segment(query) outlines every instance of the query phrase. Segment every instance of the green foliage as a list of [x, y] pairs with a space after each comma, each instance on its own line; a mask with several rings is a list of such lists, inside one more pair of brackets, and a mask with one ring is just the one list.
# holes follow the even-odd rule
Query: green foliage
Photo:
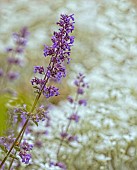
[[8, 128], [7, 125], [7, 117], [8, 119], [7, 112], [7, 104], [9, 100], [9, 97], [5, 95], [1, 95], [0, 98], [0, 136], [2, 136], [3, 135], [5, 130]]

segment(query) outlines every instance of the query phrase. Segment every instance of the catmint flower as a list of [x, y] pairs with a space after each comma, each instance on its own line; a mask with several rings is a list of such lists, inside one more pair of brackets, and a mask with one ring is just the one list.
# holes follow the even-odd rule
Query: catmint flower
[[41, 148], [42, 146], [42, 142], [40, 141], [36, 141], [35, 144], [36, 147]]
[[21, 158], [23, 163], [28, 164], [31, 158], [31, 154], [30, 154], [25, 151], [21, 151], [20, 150], [19, 155]]
[[80, 116], [76, 113], [72, 114], [69, 118], [70, 120], [74, 120], [76, 123], [79, 122]]
[[66, 165], [65, 164], [61, 162], [58, 162], [54, 165], [60, 167], [61, 169], [66, 170]]
[[69, 136], [68, 139], [69, 142], [78, 141], [78, 140], [77, 136]]
[[78, 101], [79, 105], [87, 106], [85, 105], [87, 105], [87, 101], [85, 99], [81, 99]]
[[49, 125], [50, 118], [48, 114], [48, 110], [45, 110], [44, 106], [43, 105], [41, 106], [40, 107], [36, 109], [36, 113], [30, 114], [29, 117], [32, 121], [37, 122], [41, 121], [39, 120], [43, 121], [47, 120], [46, 125]]
[[33, 145], [26, 142], [26, 141], [25, 139], [21, 145], [20, 144], [21, 149], [25, 150], [23, 151], [28, 151], [32, 150], [33, 146]]
[[73, 103], [74, 101], [72, 97], [70, 96], [68, 96], [67, 99], [70, 103]]
[[60, 162], [55, 162], [57, 163], [53, 162], [50, 162], [50, 167], [55, 166], [56, 168], [56, 166], [62, 169], [62, 170], [66, 170], [66, 165], [64, 163]]
[[14, 142], [15, 138], [14, 139], [13, 135], [10, 135], [6, 137], [0, 137], [0, 144], [4, 146], [6, 149], [9, 149], [12, 142]]
[[45, 80], [37, 78], [37, 77], [33, 78], [31, 81], [32, 85], [40, 85], [36, 87], [39, 89], [41, 87], [42, 87], [43, 84], [44, 86]]
[[20, 64], [20, 60], [17, 58], [9, 57], [7, 60], [9, 64], [19, 65]]
[[68, 133], [64, 132], [63, 132], [60, 134], [62, 138], [66, 138], [68, 135]]
[[35, 73], [39, 72], [37, 73], [42, 74], [44, 73], [44, 69], [43, 66], [34, 66], [34, 73]]
[[11, 72], [8, 73], [7, 76], [9, 80], [14, 80], [18, 78], [19, 74], [19, 73], [11, 71]]
[[77, 91], [78, 94], [83, 94], [84, 92], [85, 91], [81, 88], [78, 88]]
[[24, 140], [22, 144], [21, 142], [19, 155], [21, 158], [23, 163], [28, 164], [31, 158], [31, 154], [27, 152], [29, 152], [31, 149], [32, 151], [33, 145], [26, 142], [26, 140]]
[[9, 47], [7, 47], [6, 50], [7, 53], [13, 51], [13, 48]]
[[4, 74], [3, 70], [4, 69], [0, 68], [0, 76], [1, 78]]
[[54, 96], [58, 96], [59, 94], [59, 89], [53, 86], [48, 86], [50, 87], [45, 87], [43, 91], [43, 95], [47, 98]]

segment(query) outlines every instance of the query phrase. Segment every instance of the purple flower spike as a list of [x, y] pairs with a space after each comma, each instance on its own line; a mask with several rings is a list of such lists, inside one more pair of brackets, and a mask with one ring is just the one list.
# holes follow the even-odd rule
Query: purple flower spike
[[[64, 15], [62, 14], [58, 23], [56, 24], [60, 26], [60, 27], [58, 32], [54, 32], [52, 38], [51, 37], [52, 45], [50, 46], [45, 45], [43, 53], [45, 57], [51, 56], [49, 64], [45, 70], [43, 67], [44, 66], [35, 66], [34, 68], [34, 72], [36, 73], [43, 74], [44, 72], [44, 78], [42, 79], [40, 79], [36, 77], [31, 80], [32, 85], [36, 85], [33, 87], [37, 90], [35, 92], [39, 93], [42, 92], [45, 97], [48, 98], [54, 96], [58, 96], [59, 94], [59, 89], [55, 87], [52, 86], [46, 87], [48, 80], [53, 80], [56, 82], [57, 82], [61, 81], [63, 77], [66, 77], [66, 69], [64, 65], [65, 61], [68, 64], [70, 62], [71, 58], [70, 59], [71, 46], [73, 45], [74, 41], [74, 36], [70, 36], [69, 34], [74, 30], [74, 14], [70, 15]], [[43, 71], [46, 70], [45, 72]]]

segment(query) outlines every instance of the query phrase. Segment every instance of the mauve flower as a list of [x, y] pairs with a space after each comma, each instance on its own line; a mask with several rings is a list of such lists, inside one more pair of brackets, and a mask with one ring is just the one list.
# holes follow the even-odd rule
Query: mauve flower
[[6, 48], [6, 52], [10, 52], [14, 50], [12, 49], [14, 48], [8, 47]]
[[61, 134], [60, 134], [62, 138], [66, 138], [68, 135], [69, 134], [65, 132], [61, 132]]
[[18, 78], [19, 74], [19, 73], [11, 71], [11, 73], [10, 71], [7, 75], [9, 80], [14, 80]]
[[27, 143], [25, 139], [21, 144], [20, 146], [22, 150], [23, 148], [24, 151], [28, 151], [32, 150], [33, 146], [33, 145], [28, 143], [28, 141]]
[[64, 163], [60, 162], [55, 162], [57, 163], [53, 162], [50, 162], [50, 166], [49, 164], [50, 167], [55, 166], [56, 168], [56, 166], [62, 169], [62, 170], [66, 170], [66, 165]]
[[21, 158], [23, 163], [28, 164], [31, 158], [31, 154], [30, 154], [25, 151], [21, 151], [20, 150], [19, 155]]
[[78, 140], [77, 136], [69, 136], [68, 139], [69, 142], [77, 141]]
[[72, 97], [70, 96], [68, 96], [67, 99], [70, 103], [73, 103], [74, 101]]
[[72, 114], [69, 118], [71, 120], [73, 120], [77, 123], [79, 121], [80, 117], [77, 113]]
[[43, 91], [43, 95], [47, 98], [55, 96], [58, 96], [59, 94], [59, 89], [53, 86], [48, 86], [50, 87], [45, 87]]
[[77, 91], [78, 94], [83, 94], [84, 92], [83, 88], [78, 88]]
[[35, 144], [36, 147], [41, 148], [42, 146], [42, 142], [40, 141], [36, 141]]
[[4, 69], [0, 68], [0, 76], [1, 78], [4, 74], [3, 70]]
[[21, 61], [20, 60], [20, 59], [12, 57], [9, 57], [7, 60], [9, 64], [12, 64], [19, 65]]
[[87, 101], [85, 99], [81, 99], [78, 101], [79, 105], [83, 105], [86, 106], [87, 105]]
[[58, 162], [54, 165], [60, 167], [61, 169], [66, 170], [66, 165], [65, 164], [61, 162]]
[[29, 152], [31, 149], [32, 151], [33, 145], [28, 143], [28, 141], [27, 143], [25, 139], [20, 145], [20, 150], [19, 155], [22, 160], [23, 163], [28, 164], [31, 158], [31, 154]]
[[34, 73], [35, 73], [39, 72], [37, 73], [42, 74], [44, 73], [44, 69], [43, 66], [34, 66]]

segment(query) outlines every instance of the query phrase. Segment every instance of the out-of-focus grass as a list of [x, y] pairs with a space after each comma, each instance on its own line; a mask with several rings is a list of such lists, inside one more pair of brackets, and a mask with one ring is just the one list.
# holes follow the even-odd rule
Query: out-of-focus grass
[[8, 117], [7, 110], [7, 105], [9, 98], [9, 96], [5, 95], [1, 95], [0, 98], [0, 136], [4, 135], [5, 130], [8, 128], [8, 124], [7, 121]]

